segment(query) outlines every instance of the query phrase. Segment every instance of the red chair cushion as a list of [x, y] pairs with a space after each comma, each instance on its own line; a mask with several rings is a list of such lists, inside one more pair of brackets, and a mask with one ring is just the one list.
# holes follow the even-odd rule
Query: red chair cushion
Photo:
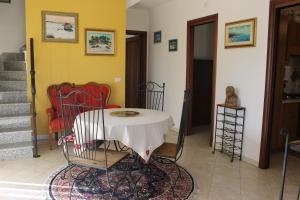
[[[52, 107], [54, 110], [55, 113], [56, 111], [57, 116], [61, 116], [62, 114], [61, 109], [61, 105], [59, 97], [60, 93], [64, 96], [71, 92], [71, 91], [75, 89], [74, 85], [69, 83], [64, 83], [58, 86], [56, 85], [49, 86], [48, 89], [48, 96], [50, 100]], [[65, 104], [66, 103], [75, 103], [76, 99], [72, 98], [74, 97], [70, 97], [66, 99], [64, 99]]]
[[51, 126], [53, 130], [54, 131], [58, 131], [62, 130], [64, 126], [63, 120], [60, 116], [60, 118], [53, 119], [51, 122]]
[[[80, 86], [76, 86], [80, 89], [85, 91], [89, 93], [88, 98], [84, 99], [83, 97], [79, 95], [79, 102], [85, 103], [90, 106], [102, 107], [102, 99], [104, 102], [103, 101], [104, 108], [107, 104], [107, 102], [109, 98], [110, 92], [110, 88], [108, 85], [104, 84], [92, 83], [88, 83], [88, 84]], [[101, 94], [103, 94], [103, 97], [101, 97]]]

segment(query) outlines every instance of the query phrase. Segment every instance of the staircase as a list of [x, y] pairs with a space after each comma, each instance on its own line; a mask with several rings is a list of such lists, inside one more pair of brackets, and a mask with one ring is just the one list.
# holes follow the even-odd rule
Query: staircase
[[27, 100], [27, 79], [26, 66], [24, 54], [20, 53], [3, 53], [0, 57], [0, 160], [9, 160], [21, 158], [33, 158], [33, 153], [31, 119], [30, 104]]

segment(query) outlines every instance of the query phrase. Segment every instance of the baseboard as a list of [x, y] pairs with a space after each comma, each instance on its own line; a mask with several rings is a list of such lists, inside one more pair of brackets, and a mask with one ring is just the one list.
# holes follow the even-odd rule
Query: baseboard
[[43, 141], [48, 140], [48, 135], [44, 134], [41, 134], [37, 135], [37, 140], [39, 141]]
[[259, 162], [251, 158], [244, 156], [242, 156], [242, 161], [243, 161], [249, 164], [253, 165], [257, 167], [259, 166]]

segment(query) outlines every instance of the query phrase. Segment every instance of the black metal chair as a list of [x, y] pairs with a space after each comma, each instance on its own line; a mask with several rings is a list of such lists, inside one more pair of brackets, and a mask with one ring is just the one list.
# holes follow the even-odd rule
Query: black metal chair
[[[281, 189], [279, 195], [279, 200], [282, 200], [283, 198], [285, 184], [286, 174], [287, 164], [288, 158], [288, 154], [289, 150], [299, 153], [300, 153], [300, 140], [294, 141], [289, 141], [289, 131], [286, 129], [281, 129], [281, 135], [285, 136], [285, 146], [284, 157], [282, 173], [281, 182]], [[297, 200], [299, 200], [300, 194], [300, 189], [299, 187], [298, 193]]]
[[[163, 111], [164, 109], [164, 100], [165, 86], [165, 82], [161, 85], [152, 81], [150, 81], [143, 84], [139, 84], [138, 86], [137, 95], [137, 99], [138, 105], [143, 108], [155, 110], [159, 110]], [[117, 149], [121, 151], [127, 151], [131, 149], [126, 146], [119, 143], [121, 142], [117, 142], [117, 146], [115, 143], [116, 149]]]
[[161, 86], [157, 83], [152, 81], [149, 81], [144, 84], [139, 84], [137, 93], [138, 91], [139, 104], [148, 109], [159, 110], [163, 111], [164, 109], [164, 98], [165, 88], [165, 84], [164, 82]]
[[178, 136], [177, 143], [165, 143], [155, 150], [152, 155], [153, 160], [160, 162], [161, 161], [163, 161], [158, 158], [167, 158], [171, 159], [170, 161], [176, 165], [177, 171], [177, 175], [178, 175], [172, 186], [173, 193], [175, 187], [178, 180], [178, 179], [182, 177], [181, 172], [179, 167], [176, 163], [180, 158], [183, 152], [184, 143], [185, 139], [185, 133], [187, 128], [188, 118], [189, 104], [190, 92], [191, 91], [187, 90], [184, 93], [184, 99], [183, 103], [182, 112], [179, 130]]
[[[128, 154], [124, 152], [120, 152], [108, 149], [108, 143], [105, 132], [104, 108], [102, 98], [95, 98], [90, 94], [84, 91], [79, 90], [75, 90], [63, 96], [60, 92], [60, 100], [63, 122], [63, 131], [62, 136], [63, 152], [68, 164], [68, 170], [73, 181], [72, 186], [70, 180], [70, 189], [69, 198], [72, 199], [72, 191], [76, 180], [82, 180], [88, 175], [93, 177], [87, 187], [98, 186], [97, 179], [94, 175], [97, 169], [105, 170], [108, 186], [111, 190], [111, 198], [118, 184], [113, 187], [109, 175], [109, 169]], [[71, 170], [76, 165], [84, 170], [80, 173], [73, 176]], [[93, 104], [98, 106], [88, 106], [87, 102], [93, 101]], [[101, 148], [99, 148], [98, 144], [102, 144]], [[79, 98], [81, 103], [78, 102]]]

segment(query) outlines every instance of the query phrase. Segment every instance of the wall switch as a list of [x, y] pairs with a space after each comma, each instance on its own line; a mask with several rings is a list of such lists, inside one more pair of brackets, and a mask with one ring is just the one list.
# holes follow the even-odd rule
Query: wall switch
[[120, 83], [122, 79], [120, 78], [122, 77], [115, 77], [114, 81], [117, 83]]

